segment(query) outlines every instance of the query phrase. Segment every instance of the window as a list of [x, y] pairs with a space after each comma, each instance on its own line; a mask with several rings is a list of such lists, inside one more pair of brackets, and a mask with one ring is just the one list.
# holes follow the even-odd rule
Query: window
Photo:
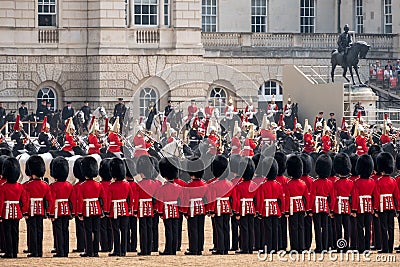
[[165, 26], [169, 26], [170, 25], [169, 18], [169, 0], [164, 0], [164, 24]]
[[392, 32], [392, 0], [384, 0], [384, 33], [387, 34], [391, 34]]
[[139, 102], [140, 100], [139, 106], [140, 104], [140, 116], [143, 117], [148, 116], [147, 111], [150, 106], [156, 104], [156, 107], [158, 103], [157, 94], [155, 90], [151, 88], [143, 88], [140, 93]]
[[129, 27], [129, 21], [130, 23], [129, 18], [129, 0], [125, 0], [125, 26], [128, 27]]
[[46, 101], [51, 103], [51, 110], [53, 111], [57, 109], [57, 106], [56, 95], [53, 89], [48, 87], [46, 87], [41, 89], [40, 89], [37, 95], [37, 106], [39, 107], [41, 104], [42, 100], [46, 100]]
[[38, 26], [51, 26], [56, 27], [57, 25], [56, 1], [57, 0], [38, 0]]
[[301, 0], [300, 5], [300, 32], [303, 33], [314, 33], [315, 31], [315, 4], [314, 0]]
[[216, 22], [217, 18], [217, 5], [216, 0], [202, 0], [202, 31], [205, 32], [216, 32], [217, 28]]
[[356, 7], [355, 5], [356, 11], [356, 32], [359, 33], [363, 33], [363, 0], [356, 0]]
[[134, 0], [134, 19], [135, 25], [150, 26], [157, 26], [158, 24], [158, 0]]
[[265, 0], [252, 0], [251, 3], [251, 20], [252, 32], [266, 32], [267, 14], [267, 1]]
[[210, 99], [213, 103], [214, 108], [217, 108], [219, 111], [218, 115], [219, 114], [224, 114], [224, 110], [225, 110], [227, 96], [225, 90], [221, 88], [217, 87], [216, 87], [212, 89], [210, 95]]
[[282, 108], [283, 94], [283, 89], [279, 82], [275, 81], [265, 81], [259, 88], [258, 94], [259, 98], [258, 103], [259, 103], [259, 107], [257, 107], [261, 110], [266, 110], [268, 104], [271, 100], [274, 95], [275, 99], [275, 100], [279, 107], [280, 108]]

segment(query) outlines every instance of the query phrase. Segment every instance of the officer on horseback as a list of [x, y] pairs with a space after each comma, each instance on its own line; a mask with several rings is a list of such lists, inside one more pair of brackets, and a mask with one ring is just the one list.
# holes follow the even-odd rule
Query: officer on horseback
[[83, 112], [85, 121], [84, 126], [84, 130], [89, 131], [89, 124], [91, 116], [91, 110], [89, 106], [89, 103], [86, 99], [84, 102], [84, 106], [81, 107], [81, 111]]
[[352, 38], [350, 34], [348, 33], [349, 29], [349, 25], [347, 23], [344, 27], [344, 32], [340, 34], [338, 40], [337, 45], [338, 43], [338, 49], [339, 53], [342, 53], [343, 51], [343, 65], [345, 65], [347, 64], [346, 59], [347, 54], [350, 47], [352, 43]]
[[118, 98], [118, 103], [115, 105], [113, 115], [113, 116], [115, 120], [118, 116], [119, 117], [120, 129], [120, 131], [122, 131], [123, 125], [124, 120], [127, 109], [123, 101], [123, 98]]
[[70, 101], [68, 101], [67, 104], [68, 105], [64, 107], [62, 111], [62, 120], [65, 121], [74, 116], [74, 109], [72, 107], [72, 102]]

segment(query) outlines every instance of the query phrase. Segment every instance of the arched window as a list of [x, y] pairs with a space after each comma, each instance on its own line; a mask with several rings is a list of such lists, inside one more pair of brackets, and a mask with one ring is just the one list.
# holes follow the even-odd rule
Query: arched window
[[219, 109], [219, 114], [223, 114], [227, 101], [227, 97], [226, 93], [224, 89], [219, 87], [216, 87], [212, 89], [210, 93], [210, 100], [212, 100], [213, 104], [214, 107]]
[[151, 103], [156, 104], [157, 110], [158, 108], [158, 102], [157, 93], [154, 89], [150, 88], [144, 88], [140, 91], [140, 95], [139, 99], [140, 101], [139, 105], [140, 111], [140, 116], [143, 117], [147, 116], [146, 111], [148, 109], [151, 104]]
[[53, 88], [45, 87], [40, 89], [37, 95], [37, 106], [40, 106], [42, 101], [42, 100], [46, 100], [49, 103], [51, 103], [51, 110], [53, 111], [57, 109], [57, 101], [55, 92]]
[[259, 88], [258, 94], [259, 98], [259, 109], [261, 109], [265, 110], [267, 106], [269, 101], [271, 101], [273, 95], [274, 97], [275, 95], [275, 100], [279, 107], [281, 108], [283, 99], [283, 89], [280, 83], [279, 82], [270, 80], [263, 83]]

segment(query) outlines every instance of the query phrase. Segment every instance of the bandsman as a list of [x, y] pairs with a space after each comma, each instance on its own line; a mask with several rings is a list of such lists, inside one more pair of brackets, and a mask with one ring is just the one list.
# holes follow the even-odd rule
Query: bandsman
[[112, 153], [116, 155], [117, 157], [121, 157], [122, 155], [121, 147], [123, 146], [123, 142], [122, 142], [119, 134], [120, 130], [120, 121], [119, 117], [117, 117], [112, 127], [108, 136], [109, 145], [108, 150], [109, 153]]

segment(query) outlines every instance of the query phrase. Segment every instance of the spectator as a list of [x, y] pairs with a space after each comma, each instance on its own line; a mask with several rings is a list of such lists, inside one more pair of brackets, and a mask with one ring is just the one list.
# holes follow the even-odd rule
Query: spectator
[[361, 111], [361, 115], [364, 116], [365, 116], [365, 109], [361, 104], [361, 102], [357, 102], [354, 107], [354, 109], [353, 116], [357, 116], [359, 111]]
[[393, 65], [391, 60], [388, 60], [387, 63], [387, 65], [385, 65], [385, 71], [387, 68], [388, 67], [390, 71], [394, 71], [395, 70], [395, 66]]
[[393, 78], [393, 72], [391, 68], [394, 66], [387, 65], [385, 66], [384, 75], [384, 79], [387, 80], [389, 80], [392, 76]]

